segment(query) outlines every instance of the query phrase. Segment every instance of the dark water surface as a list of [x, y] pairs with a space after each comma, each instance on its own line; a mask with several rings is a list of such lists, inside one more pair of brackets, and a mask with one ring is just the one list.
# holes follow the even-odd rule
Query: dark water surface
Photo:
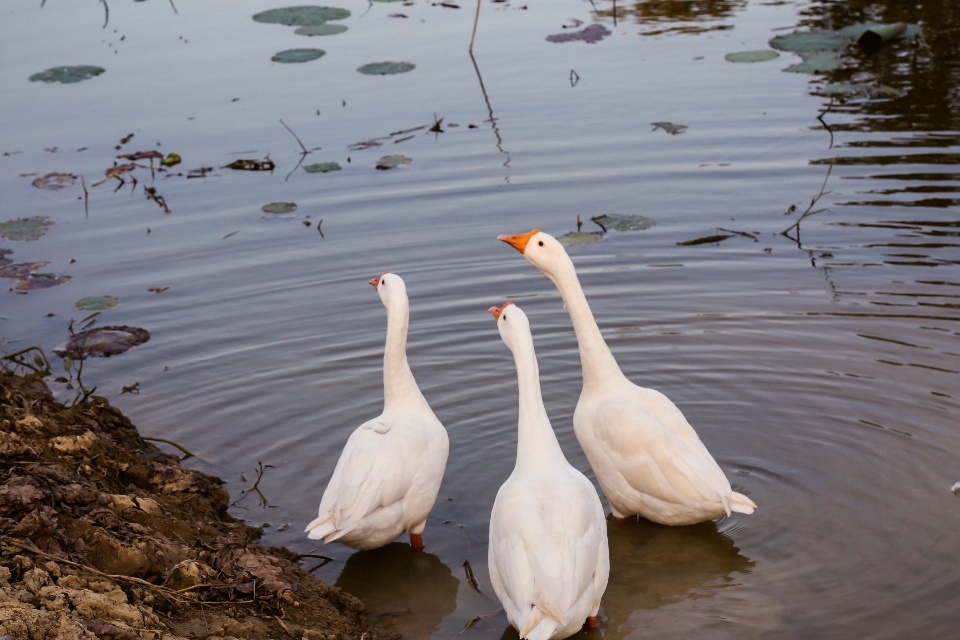
[[[956, 65], [960, 12], [944, 3], [635, 2], [596, 1], [484, 2], [475, 46], [476, 68], [467, 53], [474, 7], [329, 0], [352, 11], [345, 34], [310, 38], [250, 18], [280, 1], [181, 0], [111, 1], [107, 28], [101, 4], [17, 0], [2, 6], [0, 220], [47, 214], [56, 224], [37, 242], [0, 241], [15, 262], [50, 261], [44, 272], [73, 276], [65, 285], [28, 294], [0, 293], [0, 330], [7, 352], [36, 343], [48, 351], [64, 340], [80, 297], [113, 294], [121, 303], [97, 317], [98, 325], [144, 326], [153, 338], [120, 357], [87, 361], [84, 378], [129, 414], [145, 435], [175, 439], [199, 455], [189, 463], [226, 479], [234, 499], [252, 481], [258, 460], [271, 465], [260, 484], [267, 508], [251, 493], [230, 512], [264, 528], [264, 541], [305, 553], [315, 547], [303, 535], [349, 432], [380, 411], [384, 309], [366, 280], [388, 269], [404, 276], [411, 298], [410, 361], [421, 387], [450, 434], [451, 453], [441, 493], [425, 533], [428, 554], [414, 557], [404, 543], [361, 554], [335, 544], [318, 551], [335, 559], [316, 573], [365, 599], [373, 619], [412, 638], [451, 638], [473, 618], [497, 610], [486, 570], [487, 520], [497, 489], [513, 468], [517, 402], [514, 364], [485, 308], [509, 299], [523, 306], [533, 323], [547, 408], [568, 459], [590, 476], [570, 424], [581, 381], [575, 337], [552, 284], [494, 236], [537, 228], [559, 235], [600, 213], [637, 213], [656, 220], [654, 227], [570, 249], [602, 330], [628, 377], [664, 392], [683, 410], [736, 488], [760, 504], [758, 513], [680, 529], [637, 522], [610, 526], [611, 575], [600, 632], [606, 638], [955, 638], [960, 600], [960, 502], [949, 490], [960, 477], [960, 213], [960, 68]], [[854, 53], [830, 76], [783, 73], [793, 54], [764, 63], [731, 64], [725, 53], [765, 48], [770, 37], [796, 27], [839, 28], [864, 20], [920, 22], [924, 34], [870, 56]], [[167, 175], [136, 169], [139, 184], [91, 186], [122, 151], [180, 152], [185, 162]], [[819, 87], [837, 81], [879, 82], [904, 92], [900, 98], [835, 100], [815, 95]], [[75, 85], [29, 83], [32, 73], [67, 64], [99, 64], [106, 73]], [[613, 34], [597, 44], [545, 42], [572, 18], [605, 24]], [[60, 192], [35, 189], [27, 173], [83, 172], [91, 195], [86, 217], [79, 183]], [[434, 112], [445, 129], [359, 151], [350, 144], [433, 122]], [[327, 175], [293, 171], [301, 155], [281, 117], [313, 151], [303, 164], [337, 161], [344, 169]], [[357, 66], [383, 60], [412, 61], [415, 71], [395, 76], [360, 76]], [[835, 156], [820, 214], [806, 219], [792, 239], [781, 235], [819, 191]], [[273, 174], [219, 169], [236, 158], [268, 155], [278, 164]], [[276, 51], [319, 46], [327, 55], [304, 65], [272, 63]], [[500, 638], [507, 623], [495, 613], [463, 633], [463, 638]], [[681, 246], [675, 243], [716, 233], [718, 228], [747, 232], [716, 244]], [[378, 157], [405, 153], [414, 162], [386, 172], [374, 169]], [[264, 215], [259, 207], [271, 201], [296, 201], [294, 214]], [[144, 182], [166, 197], [172, 214], [143, 197]], [[677, 136], [649, 126], [664, 121], [690, 127]], [[464, 560], [472, 565], [481, 593], [465, 580]], [[215, 167], [205, 178], [187, 179], [187, 169]], [[140, 394], [119, 394], [136, 381]]]

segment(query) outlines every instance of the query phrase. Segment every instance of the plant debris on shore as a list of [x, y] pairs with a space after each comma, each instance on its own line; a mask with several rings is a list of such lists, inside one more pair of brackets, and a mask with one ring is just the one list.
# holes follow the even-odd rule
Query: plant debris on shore
[[56, 402], [43, 380], [0, 370], [0, 637], [20, 640], [131, 639], [176, 640], [183, 638], [292, 638], [321, 640], [395, 639], [400, 637], [367, 625], [360, 600], [329, 586], [296, 566], [299, 556], [283, 548], [264, 548], [255, 543], [261, 532], [232, 518], [227, 512], [229, 498], [219, 479], [181, 466], [178, 459], [145, 441], [122, 413], [97, 395], [68, 409]]

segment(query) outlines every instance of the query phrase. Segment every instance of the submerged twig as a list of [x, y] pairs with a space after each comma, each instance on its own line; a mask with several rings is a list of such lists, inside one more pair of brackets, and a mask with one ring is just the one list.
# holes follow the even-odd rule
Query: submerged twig
[[85, 181], [83, 173], [80, 174], [82, 186], [84, 194], [85, 218], [89, 218], [88, 200], [89, 194]]
[[463, 568], [464, 566], [466, 578], [469, 584], [479, 593], [480, 591], [478, 583], [473, 573], [472, 568], [467, 558], [462, 564]]
[[468, 48], [468, 52], [472, 54], [472, 50], [476, 33], [478, 22], [481, 4], [481, 0], [477, 0], [477, 4], [475, 16], [470, 43]]
[[173, 446], [182, 451], [185, 455], [185, 459], [192, 457], [196, 457], [196, 455], [187, 449], [183, 446], [176, 442], [168, 439], [153, 437], [148, 437], [144, 436], [141, 438], [148, 441], [152, 441], [161, 442]]
[[310, 153], [309, 152], [298, 136], [296, 134], [288, 125], [287, 126], [281, 118], [280, 122], [288, 132], [290, 132], [296, 140], [300, 146], [304, 154]]
[[505, 164], [509, 163], [509, 152], [503, 149], [502, 140], [496, 121], [489, 98], [488, 97], [479, 67], [471, 51], [469, 54], [477, 75], [482, 93], [489, 113], [489, 119], [497, 141], [496, 145], [499, 151], [508, 156], [508, 160]]
[[781, 232], [781, 235], [793, 239], [788, 233], [795, 228], [797, 229], [797, 236], [796, 241], [799, 242], [799, 226], [803, 219], [827, 210], [826, 208], [812, 210], [821, 197], [832, 192], [826, 191], [825, 188], [833, 168], [839, 156], [834, 156], [831, 162], [820, 190], [816, 195], [812, 197], [810, 204], [807, 208], [795, 222]]
[[505, 610], [501, 608], [491, 612], [484, 614], [478, 615], [468, 621], [464, 628], [454, 637], [458, 637], [462, 634], [467, 630], [476, 624], [484, 619], [497, 614]]
[[834, 142], [834, 135], [832, 130], [823, 119], [824, 115], [830, 112], [834, 103], [834, 98], [830, 97], [830, 102], [827, 106], [827, 108], [822, 111], [817, 115], [817, 119], [821, 122], [830, 135], [830, 144], [828, 148], [832, 149]]
[[261, 481], [265, 471], [268, 468], [275, 468], [274, 465], [265, 465], [260, 461], [258, 461], [258, 468], [256, 481], [249, 487], [248, 487], [240, 492], [244, 493], [248, 493], [254, 491], [258, 491], [258, 486], [260, 481]]
[[107, 3], [106, 0], [101, 0], [99, 1], [103, 4], [105, 11], [105, 20], [104, 24], [102, 28], [106, 28], [108, 24], [109, 20], [109, 8]]

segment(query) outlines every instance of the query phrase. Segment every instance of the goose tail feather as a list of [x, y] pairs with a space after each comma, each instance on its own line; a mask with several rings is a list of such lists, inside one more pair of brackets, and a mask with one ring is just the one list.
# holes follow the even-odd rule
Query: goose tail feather
[[759, 507], [749, 498], [742, 494], [735, 492], [731, 494], [731, 504], [730, 506], [732, 511], [745, 514], [751, 514]]

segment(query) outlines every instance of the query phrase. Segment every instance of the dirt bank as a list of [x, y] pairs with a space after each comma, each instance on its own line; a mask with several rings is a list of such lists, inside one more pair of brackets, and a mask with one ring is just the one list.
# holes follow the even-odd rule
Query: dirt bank
[[43, 381], [0, 371], [0, 637], [27, 640], [106, 638], [114, 640], [200, 638], [293, 638], [335, 640], [394, 640], [400, 636], [366, 625], [361, 601], [328, 585], [298, 568], [296, 555], [283, 548], [264, 548], [255, 543], [261, 533], [227, 515], [228, 495], [221, 480], [180, 466], [179, 460], [143, 440], [128, 419], [105, 400], [97, 397], [70, 409], [56, 403]]

